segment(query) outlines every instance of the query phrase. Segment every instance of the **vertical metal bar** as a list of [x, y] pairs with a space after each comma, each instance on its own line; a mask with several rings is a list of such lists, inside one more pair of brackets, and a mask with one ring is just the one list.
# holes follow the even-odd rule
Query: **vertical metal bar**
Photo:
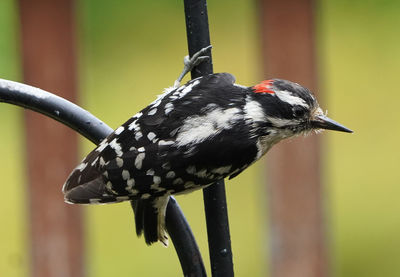
[[[306, 139], [300, 139], [279, 144], [273, 148], [267, 156], [268, 170], [268, 179], [270, 206], [271, 266], [271, 276], [277, 277], [292, 276], [327, 276], [327, 268], [326, 237], [324, 227], [324, 211], [321, 178], [320, 143], [317, 136], [311, 136]], [[314, 24], [314, 0], [260, 0], [260, 15], [263, 61], [265, 76], [269, 78], [277, 77], [291, 80], [302, 84], [316, 92], [317, 83], [316, 68]]]
[[[82, 217], [80, 206], [68, 206], [64, 204], [61, 186], [77, 161], [77, 137], [75, 132], [43, 116], [28, 110], [25, 114], [27, 155], [29, 182], [29, 202], [31, 231], [32, 276], [84, 276], [83, 263], [84, 259], [83, 242]], [[76, 100], [77, 88], [74, 18], [74, 0], [38, 0], [34, 1], [26, 0], [19, 0], [21, 24], [23, 73], [25, 82], [52, 91], [57, 91], [59, 95], [71, 100]]]
[[[226, 202], [224, 181], [220, 181], [203, 190], [209, 247], [212, 275], [215, 276], [233, 276], [233, 266], [231, 245], [229, 229], [229, 225]], [[205, 0], [184, 0], [185, 14], [187, 34], [189, 52], [190, 56], [206, 46], [210, 45], [210, 40], [208, 22], [207, 4]], [[213, 73], [211, 54], [210, 50], [210, 58], [209, 62], [205, 62], [196, 67], [192, 72], [192, 78], [194, 78]]]

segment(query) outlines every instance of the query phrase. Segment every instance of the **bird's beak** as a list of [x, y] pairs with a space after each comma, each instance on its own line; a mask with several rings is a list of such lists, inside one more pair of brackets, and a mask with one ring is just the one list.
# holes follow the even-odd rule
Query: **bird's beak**
[[339, 131], [344, 132], [353, 133], [353, 131], [349, 129], [337, 122], [331, 119], [324, 115], [317, 115], [311, 122], [311, 127], [317, 129], [325, 129]]

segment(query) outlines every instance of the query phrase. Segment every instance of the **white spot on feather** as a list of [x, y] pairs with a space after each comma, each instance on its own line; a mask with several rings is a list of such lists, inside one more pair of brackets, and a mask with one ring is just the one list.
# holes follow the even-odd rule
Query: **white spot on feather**
[[134, 189], [130, 190], [132, 191], [128, 191], [132, 194], [130, 195], [134, 195], [134, 196], [138, 194], [140, 192], [138, 190]]
[[157, 108], [155, 108], [151, 109], [148, 113], [148, 115], [153, 115], [157, 112]]
[[119, 127], [113, 132], [117, 135], [121, 134], [124, 130], [124, 127], [122, 126]]
[[134, 186], [135, 182], [134, 178], [129, 178], [131, 179], [127, 180], [127, 183], [128, 187], [132, 188]]
[[171, 100], [175, 100], [177, 98], [181, 98], [185, 96], [185, 95], [191, 91], [192, 91], [193, 88], [200, 83], [200, 81], [195, 79], [190, 82], [192, 83], [186, 84], [182, 86], [177, 89], [176, 90], [170, 97]]
[[125, 190], [129, 192], [130, 194], [135, 195], [139, 192], [138, 191], [133, 189], [134, 184], [135, 186], [135, 181], [132, 177], [131, 179], [127, 180], [127, 187], [126, 185]]
[[174, 171], [169, 171], [168, 173], [167, 171], [166, 178], [171, 179], [175, 177], [176, 175]]
[[166, 170], [170, 170], [171, 168], [171, 166], [169, 162], [166, 162], [162, 164], [162, 168]]
[[153, 176], [153, 181], [155, 185], [159, 185], [161, 182], [161, 178], [158, 176]]
[[140, 170], [142, 168], [142, 164], [143, 160], [145, 157], [145, 153], [140, 153], [136, 156], [135, 163], [135, 167]]
[[200, 82], [201, 81], [197, 80], [192, 83], [186, 86], [182, 91], [179, 96], [181, 98], [183, 97], [192, 90], [195, 86], [199, 84]]
[[97, 162], [99, 158], [100, 157], [96, 157], [91, 164], [91, 166], [95, 166], [95, 165]]
[[151, 176], [155, 174], [153, 173], [155, 173], [153, 169], [149, 169], [148, 171], [147, 169], [146, 175], [150, 175]]
[[130, 178], [130, 174], [128, 170], [122, 170], [122, 176], [123, 180], [129, 180]]
[[207, 178], [209, 174], [208, 174], [206, 169], [201, 169], [203, 170], [198, 171], [196, 174], [197, 177], [202, 178]]
[[189, 181], [185, 183], [184, 186], [185, 189], [191, 188], [195, 186], [195, 183], [191, 181]]
[[123, 154], [121, 145], [118, 142], [117, 144], [117, 140], [115, 137], [109, 144], [111, 148], [115, 150], [117, 156], [122, 156], [122, 154]]
[[166, 146], [174, 144], [174, 141], [169, 141], [162, 140], [158, 141], [158, 143], [159, 146], [164, 146], [165, 145]]
[[78, 165], [75, 169], [75, 170], [79, 170], [81, 172], [86, 168], [87, 164], [88, 163], [82, 163]]
[[104, 166], [106, 163], [103, 157], [100, 157], [99, 161], [100, 165], [100, 166]]
[[122, 159], [118, 157], [116, 159], [116, 163], [119, 168], [121, 168], [122, 167], [124, 162], [123, 159]]
[[228, 166], [219, 167], [212, 170], [211, 171], [211, 172], [222, 175], [230, 172], [230, 171], [232, 167], [232, 165], [228, 165]]
[[151, 197], [151, 195], [147, 193], [144, 194], [140, 197], [143, 199], [147, 199]]
[[129, 200], [129, 196], [117, 196], [116, 199], [118, 201], [124, 201]]
[[164, 108], [165, 108], [164, 113], [165, 111], [165, 115], [167, 115], [174, 109], [174, 105], [171, 103], [167, 103]]
[[150, 189], [158, 191], [162, 191], [166, 189], [163, 188], [160, 188], [158, 185], [158, 184], [153, 183], [150, 187]]
[[106, 187], [108, 191], [114, 194], [118, 194], [113, 188], [112, 184], [109, 180], [106, 184]]
[[107, 143], [107, 139], [104, 139], [99, 145], [96, 149], [95, 151], [100, 152], [101, 152], [106, 148], [108, 144]]
[[181, 92], [182, 90], [186, 88], [186, 84], [184, 85], [183, 85], [176, 89], [177, 92]]
[[140, 118], [143, 114], [142, 112], [139, 112], [132, 117], [132, 118], [136, 119]]
[[175, 185], [183, 184], [183, 182], [182, 178], [178, 178], [174, 180], [173, 183]]
[[187, 173], [191, 174], [195, 174], [196, 172], [196, 167], [193, 165], [189, 166], [188, 166], [186, 170]]
[[129, 124], [128, 126], [128, 130], [132, 130], [134, 129], [136, 131], [140, 130], [140, 127], [137, 123], [135, 119], [134, 121]]
[[139, 131], [135, 133], [135, 139], [138, 140], [142, 137], [143, 137], [143, 136], [142, 132]]
[[147, 136], [147, 137], [151, 142], [156, 136], [156, 134], [152, 132], [149, 132]]

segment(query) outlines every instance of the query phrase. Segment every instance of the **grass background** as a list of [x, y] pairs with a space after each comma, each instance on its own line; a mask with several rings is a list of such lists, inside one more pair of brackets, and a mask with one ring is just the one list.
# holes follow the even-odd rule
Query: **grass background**
[[[369, 0], [365, 1], [319, 0], [316, 8], [319, 69], [323, 108], [328, 109], [331, 117], [356, 131], [354, 135], [324, 132], [324, 175], [328, 230], [333, 276], [400, 276], [400, 206], [399, 167], [400, 116], [398, 87], [400, 68], [400, 2], [393, 0]], [[187, 51], [182, 1], [128, 1], [82, 0], [77, 2], [77, 15], [79, 39], [80, 104], [115, 128], [151, 101], [175, 80], [181, 69], [183, 56]], [[131, 211], [127, 203], [85, 208], [88, 276], [176, 276], [181, 273], [173, 246], [165, 249], [159, 245], [146, 247], [142, 239], [136, 239]], [[21, 109], [0, 103], [0, 169], [2, 197], [0, 203], [0, 276], [26, 276], [29, 271], [29, 252], [24, 159], [25, 146]], [[235, 270], [237, 276], [265, 276], [268, 271], [267, 198], [262, 161], [228, 183], [227, 189]], [[254, 2], [242, 0], [209, 1], [210, 28], [215, 72], [232, 72], [240, 84], [249, 85], [274, 76], [262, 76], [259, 60], [260, 53], [257, 21], [258, 11]], [[17, 8], [14, 0], [1, 0], [0, 5], [0, 78], [21, 80]], [[208, 268], [208, 253], [201, 192], [177, 197], [192, 227]], [[92, 144], [82, 139], [81, 150], [82, 157], [93, 148]]]

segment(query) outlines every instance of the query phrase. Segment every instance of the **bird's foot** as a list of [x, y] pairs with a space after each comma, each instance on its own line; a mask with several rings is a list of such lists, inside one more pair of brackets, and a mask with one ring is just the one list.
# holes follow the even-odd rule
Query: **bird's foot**
[[203, 48], [197, 52], [191, 57], [187, 56], [184, 57], [184, 67], [182, 72], [174, 83], [174, 88], [175, 88], [179, 87], [180, 83], [186, 74], [190, 72], [193, 68], [201, 63], [210, 59], [210, 58], [211, 57], [202, 55], [208, 50], [212, 48], [211, 44], [208, 46]]

